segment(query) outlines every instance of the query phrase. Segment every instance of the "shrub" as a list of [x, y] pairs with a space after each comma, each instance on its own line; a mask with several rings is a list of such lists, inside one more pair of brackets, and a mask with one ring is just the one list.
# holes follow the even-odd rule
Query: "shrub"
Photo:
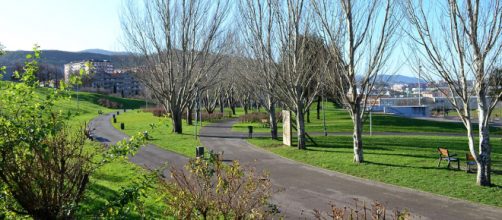
[[98, 100], [98, 104], [104, 107], [109, 108], [115, 109], [120, 108], [122, 108], [122, 104], [120, 103], [115, 102], [105, 98], [101, 98]]
[[313, 216], [315, 219], [322, 220], [332, 219], [335, 220], [350, 220], [354, 219], [369, 220], [383, 220], [387, 219], [396, 220], [407, 220], [412, 219], [411, 214], [406, 210], [394, 210], [393, 212], [389, 213], [384, 205], [378, 201], [374, 201], [371, 205], [371, 207], [367, 207], [366, 203], [363, 200], [362, 207], [358, 200], [359, 199], [354, 199], [355, 207], [338, 207], [332, 202], [330, 212], [324, 213], [316, 209], [313, 210]]
[[[264, 112], [253, 112], [240, 116], [239, 118], [240, 122], [247, 123], [262, 123], [262, 120], [269, 120], [269, 116], [268, 113]], [[276, 118], [277, 122], [281, 122], [282, 120], [282, 116], [281, 112], [276, 112]]]
[[271, 195], [271, 183], [266, 174], [257, 175], [255, 171], [251, 169], [244, 169], [236, 160], [229, 164], [223, 164], [218, 155], [212, 154], [208, 160], [200, 159], [192, 159], [186, 166], [186, 171], [172, 168], [171, 173], [173, 180], [165, 185], [165, 189], [170, 196], [167, 198], [166, 202], [170, 208], [168, 212], [181, 219], [219, 219], [221, 216], [224, 219], [263, 219], [272, 214], [268, 210], [267, 202]]
[[164, 108], [158, 106], [156, 107], [143, 109], [143, 112], [151, 112], [154, 116], [158, 117], [162, 117], [166, 115], [167, 115], [167, 113]]
[[204, 111], [203, 113], [202, 111], [202, 121], [207, 122], [212, 122], [220, 120], [224, 118], [224, 114], [220, 112], [214, 112], [211, 114], [208, 113]]
[[[55, 108], [55, 104], [62, 99], [69, 99], [67, 91], [68, 85], [62, 81], [59, 89], [47, 90], [47, 94], [41, 95], [35, 91], [40, 85], [36, 79], [35, 74], [38, 70], [39, 52], [36, 48], [34, 56], [27, 56], [28, 61], [23, 69], [24, 73], [14, 72], [15, 77], [19, 79], [19, 83], [11, 83], [2, 88], [2, 99], [0, 99], [0, 191], [0, 217], [10, 218], [14, 212], [17, 216], [28, 215], [35, 219], [73, 219], [84, 193], [91, 174], [96, 168], [117, 157], [126, 157], [138, 149], [144, 140], [133, 137], [128, 141], [124, 140], [107, 148], [90, 149], [86, 147], [86, 136], [83, 128], [76, 130], [66, 125], [72, 114], [64, 114]], [[72, 76], [69, 82], [74, 83], [79, 82], [78, 76]], [[86, 131], [88, 137], [92, 137], [91, 131]], [[103, 150], [103, 155], [98, 156], [99, 150]]]

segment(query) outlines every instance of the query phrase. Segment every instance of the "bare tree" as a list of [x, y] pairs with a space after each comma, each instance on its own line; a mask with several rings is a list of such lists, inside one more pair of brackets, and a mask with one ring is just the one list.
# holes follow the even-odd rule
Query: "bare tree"
[[276, 43], [272, 41], [276, 37], [273, 29], [274, 25], [273, 5], [276, 1], [268, 0], [247, 0], [241, 2], [239, 9], [242, 16], [243, 32], [246, 44], [248, 45], [250, 56], [253, 60], [250, 60], [251, 69], [255, 70], [255, 74], [248, 74], [244, 77], [255, 89], [251, 90], [264, 107], [269, 115], [269, 120], [272, 138], [277, 140], [277, 120], [275, 114], [276, 100], [274, 96], [275, 88], [275, 84], [278, 76], [276, 64], [274, 58], [273, 45]]
[[222, 91], [222, 87], [217, 85], [214, 86], [209, 88], [205, 91], [204, 90], [202, 100], [203, 105], [206, 110], [208, 114], [212, 114], [215, 110], [217, 106], [219, 99], [219, 97]]
[[[432, 1], [425, 6], [423, 2], [407, 0], [405, 6], [405, 10], [413, 30], [409, 34], [416, 47], [414, 47], [417, 60], [425, 60], [424, 64], [430, 79], [438, 78], [445, 81], [449, 89], [449, 99], [467, 130], [468, 146], [477, 164], [477, 184], [483, 186], [491, 185], [490, 173], [491, 153], [489, 126], [489, 118], [498, 101], [502, 95], [501, 91], [490, 95], [490, 90], [495, 89], [490, 86], [490, 79], [497, 79], [495, 70], [501, 63], [500, 54], [502, 50], [502, 2], [498, 0], [483, 1], [475, 0], [458, 1], [454, 0]], [[475, 96], [478, 114], [477, 119], [479, 131], [478, 150], [475, 146], [475, 137], [473, 129], [473, 122], [477, 118], [471, 114], [471, 105], [470, 100], [471, 96]], [[435, 8], [434, 14], [427, 8]], [[470, 84], [471, 79], [473, 83], [472, 88]], [[498, 82], [491, 85], [500, 85]]]
[[322, 50], [324, 43], [319, 44], [316, 36], [311, 34], [310, 23], [309, 5], [307, 1], [301, 0], [291, 0], [281, 4], [274, 5], [274, 15], [276, 19], [278, 41], [277, 46], [279, 53], [277, 69], [277, 78], [275, 86], [275, 94], [278, 100], [295, 113], [296, 117], [296, 125], [299, 149], [306, 149], [306, 139], [304, 119], [305, 113], [312, 103], [319, 90], [321, 84], [318, 78], [320, 71], [313, 71], [314, 61], [319, 55], [318, 51]]
[[338, 68], [327, 68], [329, 73], [326, 79], [330, 84], [334, 94], [341, 100], [351, 116], [354, 125], [353, 136], [354, 162], [359, 163], [364, 162], [362, 135], [363, 123], [368, 97], [374, 88], [377, 77], [383, 70], [385, 64], [395, 43], [394, 38], [398, 25], [394, 8], [396, 4], [393, 0], [358, 1], [346, 0], [333, 1], [329, 0], [311, 0], [314, 10], [318, 17], [324, 38], [328, 41], [330, 57]]
[[220, 54], [224, 47], [224, 38], [222, 29], [228, 9], [228, 0], [189, 0], [185, 1], [163, 0], [145, 1], [142, 7], [138, 7], [133, 1], [129, 1], [122, 14], [122, 27], [125, 39], [125, 45], [128, 50], [141, 58], [141, 68], [138, 68], [138, 77], [149, 90], [161, 106], [171, 115], [174, 133], [182, 133], [182, 112], [189, 104], [196, 90], [204, 91], [206, 87], [212, 84], [218, 71], [211, 71], [218, 66], [221, 59]]

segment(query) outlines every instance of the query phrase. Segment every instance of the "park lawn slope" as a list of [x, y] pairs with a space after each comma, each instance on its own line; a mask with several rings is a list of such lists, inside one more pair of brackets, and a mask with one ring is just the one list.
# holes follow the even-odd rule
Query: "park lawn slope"
[[[80, 204], [82, 208], [77, 214], [80, 219], [93, 218], [97, 218], [96, 214], [101, 211], [106, 204], [106, 201], [115, 198], [122, 187], [128, 187], [134, 182], [139, 181], [143, 174], [146, 174], [146, 170], [124, 159], [119, 159], [99, 168], [91, 177], [84, 200]], [[79, 107], [77, 108], [76, 92], [71, 92], [71, 99], [61, 101], [56, 104], [56, 108], [64, 112], [68, 112], [72, 114], [69, 124], [73, 127], [81, 126], [98, 116], [98, 111], [107, 112], [112, 112], [117, 110], [104, 107], [98, 104], [98, 99], [105, 98], [121, 104], [126, 108], [139, 108], [144, 102], [139, 100], [131, 99], [125, 99], [92, 93], [82, 92], [79, 93]], [[160, 186], [154, 184], [153, 188], [148, 189], [145, 193], [147, 196], [143, 201], [145, 205], [145, 214], [153, 218], [161, 218], [160, 214], [166, 209], [164, 203], [157, 201], [163, 197], [155, 188]], [[127, 217], [129, 219], [141, 219], [137, 210], [132, 210]], [[49, 88], [38, 88], [37, 92], [42, 95], [47, 94]], [[101, 147], [96, 143], [89, 143], [89, 147]], [[6, 82], [0, 81], [0, 85], [12, 82]], [[0, 88], [0, 95], [2, 90]]]
[[[113, 118], [111, 119], [113, 126], [120, 131], [120, 123], [125, 123], [125, 129], [121, 131], [130, 136], [141, 132], [148, 131], [148, 136], [150, 137], [149, 142], [167, 150], [172, 151], [187, 157], [195, 157], [195, 150], [196, 146], [200, 146], [200, 141], [194, 137], [194, 131], [195, 127], [183, 123], [183, 134], [177, 134], [172, 131], [172, 124], [171, 119], [164, 117], [157, 117], [152, 114], [153, 113], [137, 110], [133, 111], [128, 111], [124, 114], [121, 110], [119, 115], [116, 115], [117, 123], [113, 123]], [[204, 123], [205, 126], [208, 123]]]
[[[465, 153], [467, 153], [466, 138], [462, 137], [397, 136], [363, 136], [364, 146], [364, 155], [365, 163], [356, 166], [353, 162], [352, 136], [329, 136], [327, 137], [314, 137], [319, 146], [308, 145], [308, 150], [299, 150], [294, 147], [283, 146], [281, 141], [275, 141], [268, 138], [256, 138], [247, 140], [257, 146], [284, 157], [304, 163], [323, 168], [359, 177], [437, 194], [484, 204], [502, 207], [502, 143], [497, 139], [492, 139], [492, 177], [493, 187], [480, 187], [476, 185], [476, 173], [465, 173]], [[446, 168], [446, 162], [442, 163], [440, 168], [437, 167], [438, 158], [437, 147], [447, 147], [452, 153], [456, 153], [461, 160], [461, 171]], [[455, 163], [452, 167], [456, 167]]]
[[[465, 133], [466, 129], [462, 123], [433, 121], [417, 119], [377, 113], [372, 113], [372, 131], [375, 132], [411, 133]], [[352, 121], [348, 112], [342, 109], [339, 109], [329, 105], [326, 109], [326, 122], [327, 132], [353, 132], [353, 126]], [[319, 119], [316, 118], [316, 113], [314, 108], [311, 108], [311, 123], [305, 122], [306, 130], [308, 132], [323, 132], [323, 122], [322, 111]], [[255, 132], [269, 133], [270, 129], [265, 127], [259, 123], [250, 123], [240, 122], [233, 125], [232, 131], [241, 132], [247, 132], [247, 126], [253, 126]], [[367, 118], [364, 124], [364, 131], [369, 133], [369, 119]], [[500, 128], [492, 127], [490, 132], [497, 132], [502, 131]], [[282, 123], [278, 123], [279, 133], [282, 132]]]

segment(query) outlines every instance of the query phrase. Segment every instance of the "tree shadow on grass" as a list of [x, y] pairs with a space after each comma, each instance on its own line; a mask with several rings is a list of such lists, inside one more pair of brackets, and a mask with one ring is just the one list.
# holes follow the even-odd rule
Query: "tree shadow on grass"
[[420, 155], [402, 154], [395, 153], [397, 154], [391, 153], [380, 153], [364, 152], [364, 154], [369, 155], [367, 154], [376, 155], [394, 156], [401, 158], [405, 158], [410, 157], [415, 158], [430, 159], [436, 161], [438, 160], [438, 156], [435, 155], [437, 154], [430, 154], [435, 156]]
[[[391, 167], [408, 168], [414, 168], [430, 170], [444, 170], [449, 168], [438, 167], [432, 166], [418, 166], [402, 165], [386, 163], [377, 162], [367, 161], [367, 159], [364, 163], [381, 166]], [[462, 170], [450, 169], [449, 170], [456, 171], [460, 171], [464, 172]]]
[[129, 177], [119, 175], [115, 175], [106, 173], [100, 173], [95, 175], [92, 177], [96, 180], [100, 180], [112, 182], [122, 182], [130, 178], [127, 178]]

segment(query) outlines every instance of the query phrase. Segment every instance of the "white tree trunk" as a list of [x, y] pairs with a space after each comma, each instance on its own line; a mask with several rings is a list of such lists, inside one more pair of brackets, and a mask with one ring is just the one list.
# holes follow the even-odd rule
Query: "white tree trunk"
[[306, 145], [305, 128], [304, 117], [303, 108], [303, 104], [300, 100], [297, 105], [296, 113], [297, 129], [298, 149], [306, 149]]
[[267, 101], [269, 112], [269, 118], [270, 130], [272, 139], [278, 139], [277, 118], [276, 120], [275, 111], [275, 106], [271, 96], [269, 96]]
[[352, 114], [352, 118], [354, 127], [353, 134], [353, 145], [354, 157], [353, 161], [356, 163], [360, 163], [364, 162], [363, 153], [362, 131], [362, 120], [360, 115], [360, 111], [357, 111]]
[[481, 186], [491, 186], [491, 174], [490, 176], [491, 168], [490, 166], [491, 150], [489, 134], [489, 125], [487, 121], [489, 117], [487, 116], [488, 112], [487, 108], [487, 102], [485, 94], [481, 94], [478, 98], [478, 105], [479, 139], [479, 157], [477, 157], [477, 184]]

